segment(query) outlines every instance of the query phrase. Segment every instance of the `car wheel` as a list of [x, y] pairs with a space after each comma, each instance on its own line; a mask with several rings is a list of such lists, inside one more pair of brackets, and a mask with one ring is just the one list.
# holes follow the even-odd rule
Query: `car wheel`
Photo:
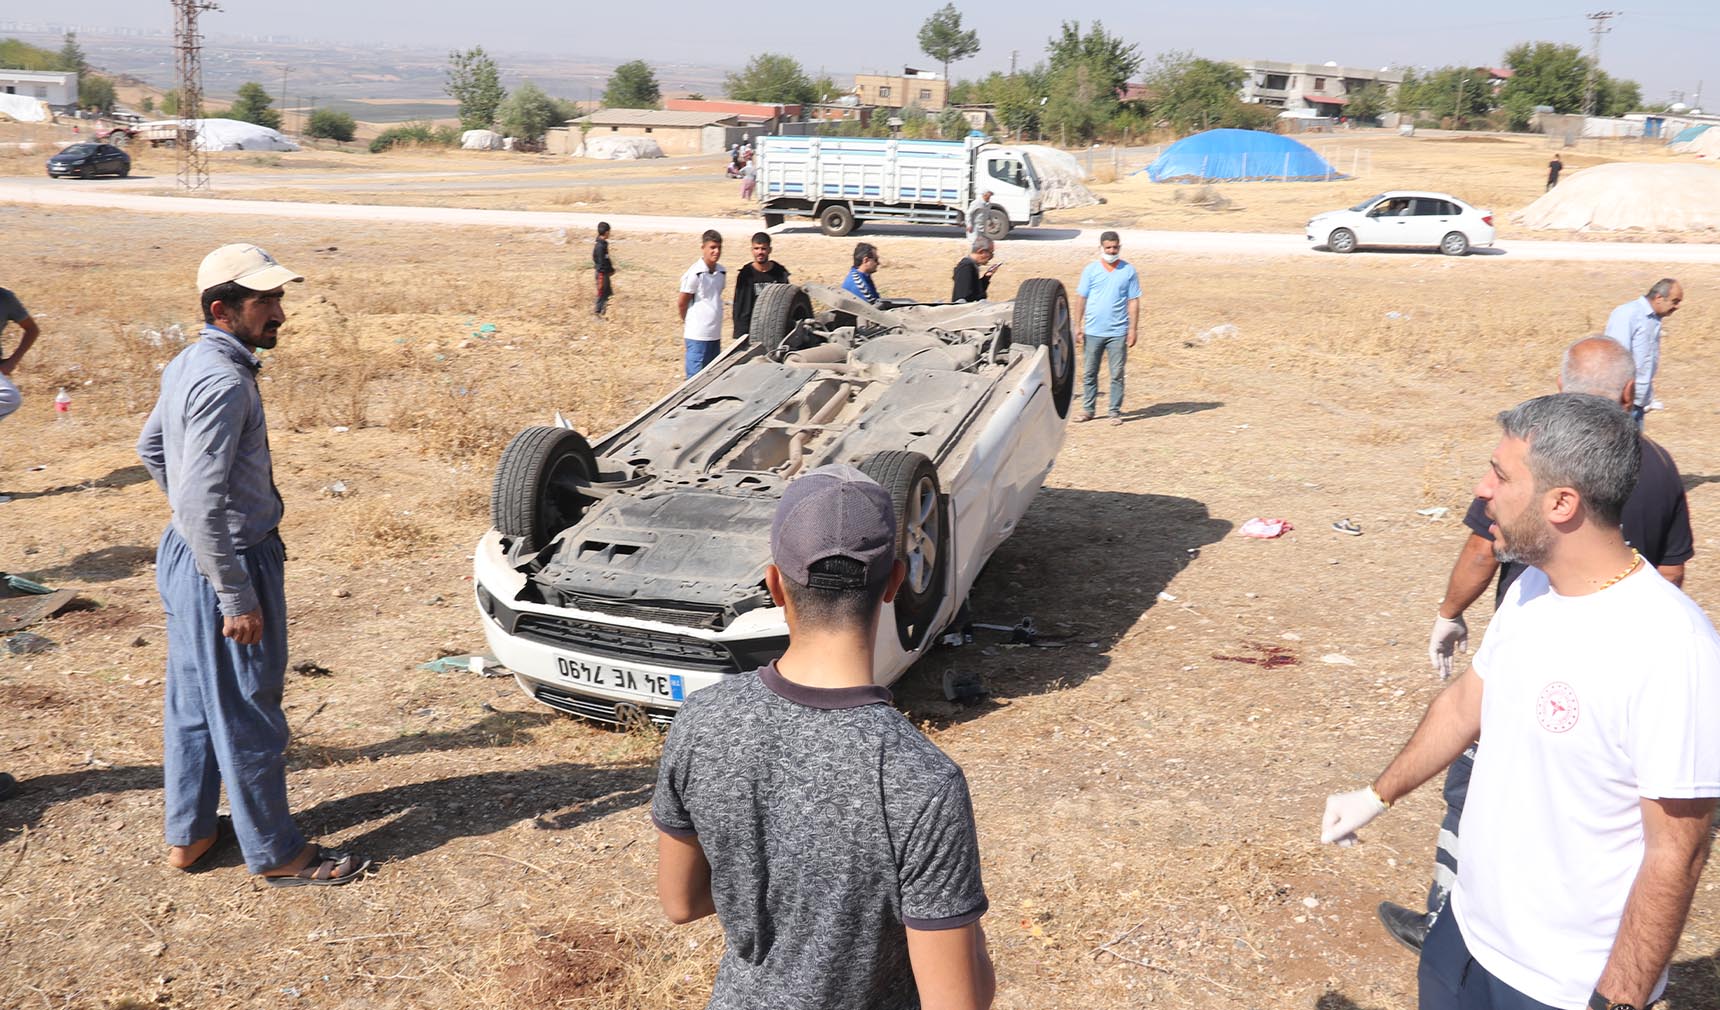
[[1440, 245], [1440, 251], [1444, 254], [1450, 256], [1462, 256], [1467, 255], [1470, 249], [1470, 244], [1467, 238], [1463, 233], [1454, 231], [1444, 236]]
[[893, 607], [899, 639], [903, 648], [914, 652], [927, 642], [934, 630], [931, 626], [944, 599], [950, 531], [947, 499], [942, 494], [935, 466], [924, 454], [903, 450], [885, 450], [864, 459], [858, 469], [876, 481], [889, 493], [897, 520], [896, 557], [908, 570]]
[[86, 165], [80, 169], [79, 175], [81, 179], [93, 179], [96, 173], [95, 166], [91, 165]]
[[524, 429], [505, 447], [493, 483], [491, 508], [493, 526], [503, 534], [521, 541], [525, 553], [541, 550], [557, 534], [576, 523], [593, 500], [584, 489], [598, 474], [594, 452], [585, 438], [574, 431], [559, 427], [536, 426]]
[[130, 163], [122, 165], [117, 175], [121, 178], [128, 178], [131, 170]]
[[759, 291], [752, 310], [748, 336], [763, 347], [767, 355], [774, 355], [802, 321], [812, 318], [813, 310], [810, 298], [800, 286], [786, 284], [769, 284]]
[[826, 207], [819, 215], [818, 222], [821, 231], [826, 235], [836, 237], [846, 236], [854, 230], [856, 220], [851, 210], [846, 205], [834, 204]]
[[1356, 239], [1354, 233], [1348, 229], [1340, 228], [1333, 231], [1328, 237], [1327, 246], [1330, 251], [1341, 254], [1348, 254], [1354, 252], [1357, 247]]
[[1010, 336], [1011, 342], [1033, 347], [1046, 346], [1049, 351], [1052, 380], [1052, 398], [1059, 418], [1067, 417], [1072, 397], [1075, 352], [1072, 334], [1072, 318], [1066, 290], [1059, 280], [1048, 278], [1032, 278], [1023, 282], [1015, 298]]
[[1011, 224], [1006, 212], [994, 207], [987, 214], [981, 226], [982, 233], [994, 241], [1000, 241], [1007, 237], [1011, 229]]

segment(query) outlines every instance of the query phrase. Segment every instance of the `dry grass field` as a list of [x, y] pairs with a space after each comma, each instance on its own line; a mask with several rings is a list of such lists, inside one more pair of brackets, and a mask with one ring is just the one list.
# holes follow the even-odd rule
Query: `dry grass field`
[[[489, 471], [506, 437], [560, 409], [588, 434], [605, 431], [674, 386], [680, 373], [673, 282], [696, 254], [691, 239], [616, 233], [613, 318], [591, 319], [588, 246], [541, 232], [262, 222], [12, 208], [0, 275], [43, 322], [44, 338], [16, 376], [28, 400], [2, 427], [0, 568], [79, 591], [75, 608], [32, 629], [58, 644], [44, 655], [0, 656], [0, 761], [25, 787], [0, 813], [0, 1006], [70, 1008], [695, 1008], [703, 1005], [722, 943], [714, 922], [670, 928], [656, 912], [648, 803], [659, 739], [593, 728], [537, 707], [507, 681], [420, 670], [424, 660], [483, 648], [469, 583], [471, 546], [485, 528]], [[1421, 898], [1440, 810], [1436, 789], [1410, 797], [1347, 851], [1316, 845], [1323, 796], [1367, 781], [1407, 735], [1439, 685], [1426, 666], [1425, 635], [1463, 531], [1457, 520], [1494, 444], [1493, 412], [1550, 388], [1558, 351], [1663, 272], [1659, 268], [1394, 255], [1296, 260], [1146, 257], [1146, 327], [1132, 360], [1125, 425], [1074, 427], [1044, 491], [975, 589], [976, 616], [1003, 624], [1031, 614], [1056, 647], [1012, 648], [993, 637], [933, 654], [896, 686], [897, 704], [968, 771], [979, 819], [1001, 1007], [1130, 1006], [1403, 1010], [1414, 1005], [1414, 962], [1377, 927], [1374, 904]], [[335, 891], [273, 891], [250, 879], [234, 855], [214, 871], [186, 877], [165, 866], [159, 791], [163, 627], [151, 564], [167, 508], [131, 452], [177, 324], [194, 333], [194, 267], [214, 244], [254, 239], [310, 278], [288, 293], [288, 324], [262, 375], [285, 514], [293, 673], [287, 687], [291, 797], [307, 832], [384, 860], [374, 879]], [[1712, 611], [1720, 596], [1708, 559], [1720, 546], [1720, 445], [1715, 422], [1720, 266], [1683, 270], [1688, 303], [1670, 324], [1651, 433], [1674, 453], [1687, 480], [1698, 548], [1686, 588]], [[1720, 869], [1708, 871], [1677, 958], [1671, 1004], [1679, 1010], [1720, 1005]], [[943, 298], [959, 244], [867, 235], [882, 247], [886, 295]], [[1020, 243], [993, 289], [1003, 299], [1027, 276], [1075, 277], [1086, 251]], [[776, 250], [800, 280], [839, 280], [851, 243], [792, 234]], [[982, 673], [991, 697], [968, 708], [945, 702], [938, 685], [950, 667]], [[1249, 516], [1288, 517], [1297, 531], [1265, 543], [1233, 535]], [[74, 396], [70, 420], [55, 421], [50, 400], [62, 385]], [[1355, 539], [1328, 529], [1340, 517], [1363, 526]]]

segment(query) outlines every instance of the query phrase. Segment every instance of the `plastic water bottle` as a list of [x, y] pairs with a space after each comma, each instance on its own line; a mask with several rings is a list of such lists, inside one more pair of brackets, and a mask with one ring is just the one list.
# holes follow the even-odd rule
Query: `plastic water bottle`
[[68, 418], [71, 408], [71, 398], [67, 391], [64, 387], [60, 387], [57, 395], [54, 400], [54, 408], [57, 420], [62, 420]]

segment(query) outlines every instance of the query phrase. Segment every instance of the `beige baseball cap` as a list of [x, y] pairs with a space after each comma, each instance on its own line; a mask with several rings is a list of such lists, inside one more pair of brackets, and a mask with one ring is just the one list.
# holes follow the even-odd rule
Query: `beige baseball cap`
[[236, 282], [254, 291], [270, 291], [289, 282], [302, 282], [304, 278], [281, 265], [265, 251], [252, 244], [239, 243], [222, 246], [206, 256], [199, 267], [197, 281], [199, 293], [221, 284]]

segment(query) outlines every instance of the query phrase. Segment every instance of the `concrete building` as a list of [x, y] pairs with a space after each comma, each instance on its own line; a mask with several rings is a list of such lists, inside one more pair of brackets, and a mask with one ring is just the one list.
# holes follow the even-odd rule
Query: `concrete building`
[[948, 102], [948, 82], [935, 72], [924, 71], [909, 67], [900, 75], [856, 74], [854, 93], [862, 105], [894, 109], [915, 105], [928, 112], [940, 112]]
[[796, 104], [760, 103], [720, 100], [708, 100], [673, 98], [664, 100], [664, 111], [681, 112], [701, 112], [734, 116], [740, 126], [752, 128], [755, 133], [774, 134], [782, 124], [798, 122], [805, 118], [803, 106]]
[[0, 69], [0, 94], [14, 94], [43, 101], [56, 110], [75, 108], [78, 100], [78, 81], [76, 72], [32, 71], [10, 69]]
[[1333, 62], [1314, 64], [1257, 60], [1239, 62], [1246, 74], [1240, 97], [1244, 102], [1261, 104], [1286, 111], [1311, 110], [1319, 115], [1336, 118], [1345, 115], [1344, 109], [1350, 95], [1371, 83], [1378, 83], [1392, 95], [1403, 82], [1404, 72], [1398, 69], [1369, 69], [1341, 66]]
[[731, 144], [730, 131], [743, 129], [733, 113], [629, 109], [604, 109], [589, 115], [572, 120], [568, 123], [574, 132], [584, 132], [588, 138], [606, 134], [627, 137], [648, 137], [656, 141], [665, 156], [670, 157], [722, 152]]

